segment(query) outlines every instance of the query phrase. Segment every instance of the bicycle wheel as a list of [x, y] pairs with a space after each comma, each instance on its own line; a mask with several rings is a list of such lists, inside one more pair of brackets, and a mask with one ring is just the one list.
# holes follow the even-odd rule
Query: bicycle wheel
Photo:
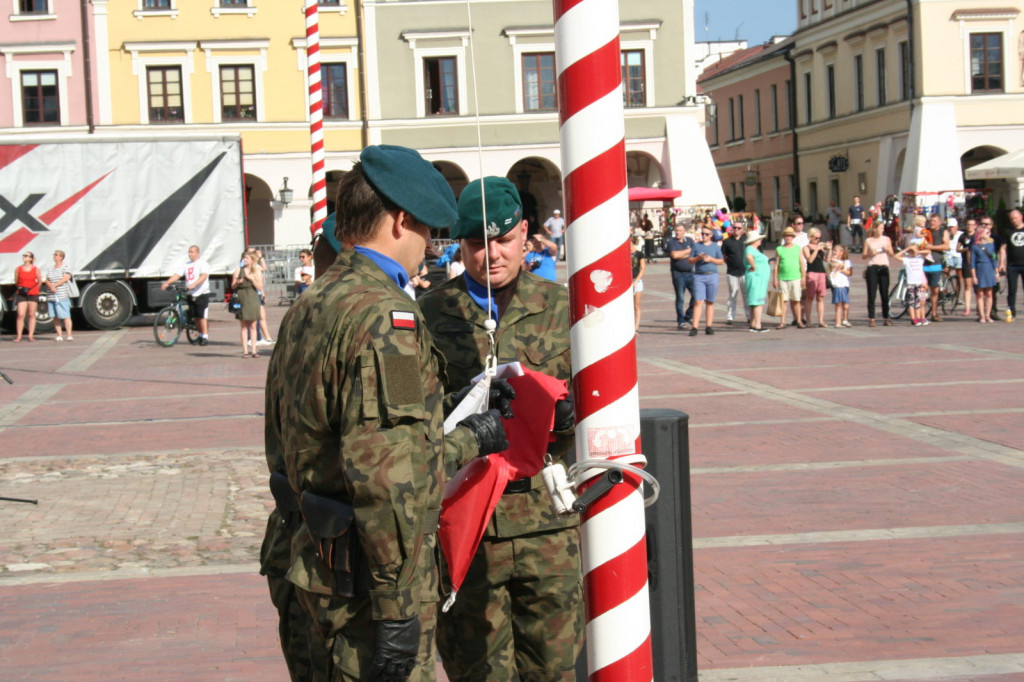
[[897, 279], [896, 283], [892, 288], [889, 293], [890, 319], [899, 319], [905, 315], [908, 309], [907, 290], [905, 275], [901, 272]]
[[953, 314], [957, 307], [959, 302], [959, 289], [955, 277], [951, 277], [945, 276], [941, 284], [940, 295], [940, 303], [943, 313], [947, 315]]
[[165, 347], [173, 346], [179, 338], [182, 327], [180, 317], [177, 308], [172, 305], [164, 308], [158, 313], [154, 322], [154, 336], [158, 344]]

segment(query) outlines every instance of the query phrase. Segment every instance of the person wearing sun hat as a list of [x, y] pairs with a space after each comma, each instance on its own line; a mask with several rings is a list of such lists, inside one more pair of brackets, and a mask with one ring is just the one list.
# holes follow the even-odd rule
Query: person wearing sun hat
[[[772, 285], [782, 292], [783, 301], [789, 301], [791, 307], [795, 325], [800, 328], [807, 328], [801, 319], [802, 284], [806, 273], [806, 263], [802, 255], [802, 248], [794, 243], [797, 232], [791, 227], [787, 227], [783, 232], [783, 243], [778, 246], [772, 274]], [[783, 312], [782, 321], [777, 328], [782, 329], [786, 328], [785, 312]]]
[[771, 267], [768, 259], [759, 248], [764, 237], [755, 228], [746, 235], [744, 255], [745, 269], [744, 285], [746, 290], [745, 300], [749, 308], [749, 331], [754, 332], [763, 332], [768, 330], [762, 326], [761, 321], [763, 309], [766, 301], [768, 286], [771, 274]]
[[432, 679], [435, 662], [436, 584], [435, 539], [444, 485], [445, 456], [470, 458], [508, 448], [501, 419], [496, 410], [470, 416], [447, 435], [443, 434], [442, 366], [418, 308], [402, 289], [431, 244], [430, 229], [452, 226], [458, 219], [454, 196], [443, 176], [414, 150], [382, 144], [366, 148], [339, 184], [336, 216], [337, 258], [294, 303], [284, 318], [268, 370], [265, 403], [265, 448], [275, 506], [261, 553], [261, 572], [268, 576], [273, 602], [280, 612], [282, 648], [294, 679]]
[[[582, 645], [584, 620], [577, 518], [563, 519], [554, 514], [540, 474], [508, 483], [450, 611], [439, 616], [437, 645], [447, 675], [454, 680], [574, 680], [574, 665]], [[518, 191], [509, 179], [494, 176], [471, 182], [458, 198], [458, 219], [451, 236], [459, 240], [466, 272], [422, 296], [418, 301], [439, 349], [447, 360], [447, 390], [459, 390], [483, 369], [488, 350], [487, 324], [489, 315], [497, 324], [495, 334], [498, 363], [520, 361], [525, 367], [567, 381], [571, 378], [568, 296], [565, 287], [527, 272], [523, 266], [527, 228]], [[553, 438], [548, 450], [554, 461], [563, 461], [574, 448], [573, 405], [568, 399], [555, 405]]]

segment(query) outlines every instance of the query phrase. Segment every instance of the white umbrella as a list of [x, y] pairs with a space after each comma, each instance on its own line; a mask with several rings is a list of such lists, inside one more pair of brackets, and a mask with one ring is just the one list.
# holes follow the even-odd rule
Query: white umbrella
[[967, 169], [964, 173], [965, 178], [971, 180], [978, 179], [1011, 178], [1024, 177], [1024, 148], [1013, 152], [1005, 154]]

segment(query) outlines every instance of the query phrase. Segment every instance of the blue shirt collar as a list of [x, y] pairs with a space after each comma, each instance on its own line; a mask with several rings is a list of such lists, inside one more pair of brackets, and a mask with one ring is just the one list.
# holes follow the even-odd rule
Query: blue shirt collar
[[[469, 276], [468, 272], [464, 271], [463, 276], [466, 283], [468, 293], [472, 300], [486, 312], [488, 309], [488, 291], [486, 286], [478, 283]], [[491, 315], [496, 322], [499, 322], [499, 313], [497, 303], [492, 300], [490, 305], [491, 311]]]
[[368, 258], [373, 262], [393, 281], [401, 288], [404, 288], [409, 281], [409, 277], [403, 266], [393, 259], [379, 252], [359, 245], [353, 247], [356, 252]]

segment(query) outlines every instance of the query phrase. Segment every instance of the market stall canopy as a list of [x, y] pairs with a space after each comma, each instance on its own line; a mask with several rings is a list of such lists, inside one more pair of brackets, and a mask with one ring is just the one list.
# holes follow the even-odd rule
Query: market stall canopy
[[1024, 148], [1016, 151], [991, 159], [966, 170], [964, 174], [966, 179], [973, 179], [1012, 178], [1024, 177]]
[[631, 202], [656, 201], [670, 201], [681, 196], [683, 191], [665, 188], [631, 187], [628, 190], [628, 200]]

